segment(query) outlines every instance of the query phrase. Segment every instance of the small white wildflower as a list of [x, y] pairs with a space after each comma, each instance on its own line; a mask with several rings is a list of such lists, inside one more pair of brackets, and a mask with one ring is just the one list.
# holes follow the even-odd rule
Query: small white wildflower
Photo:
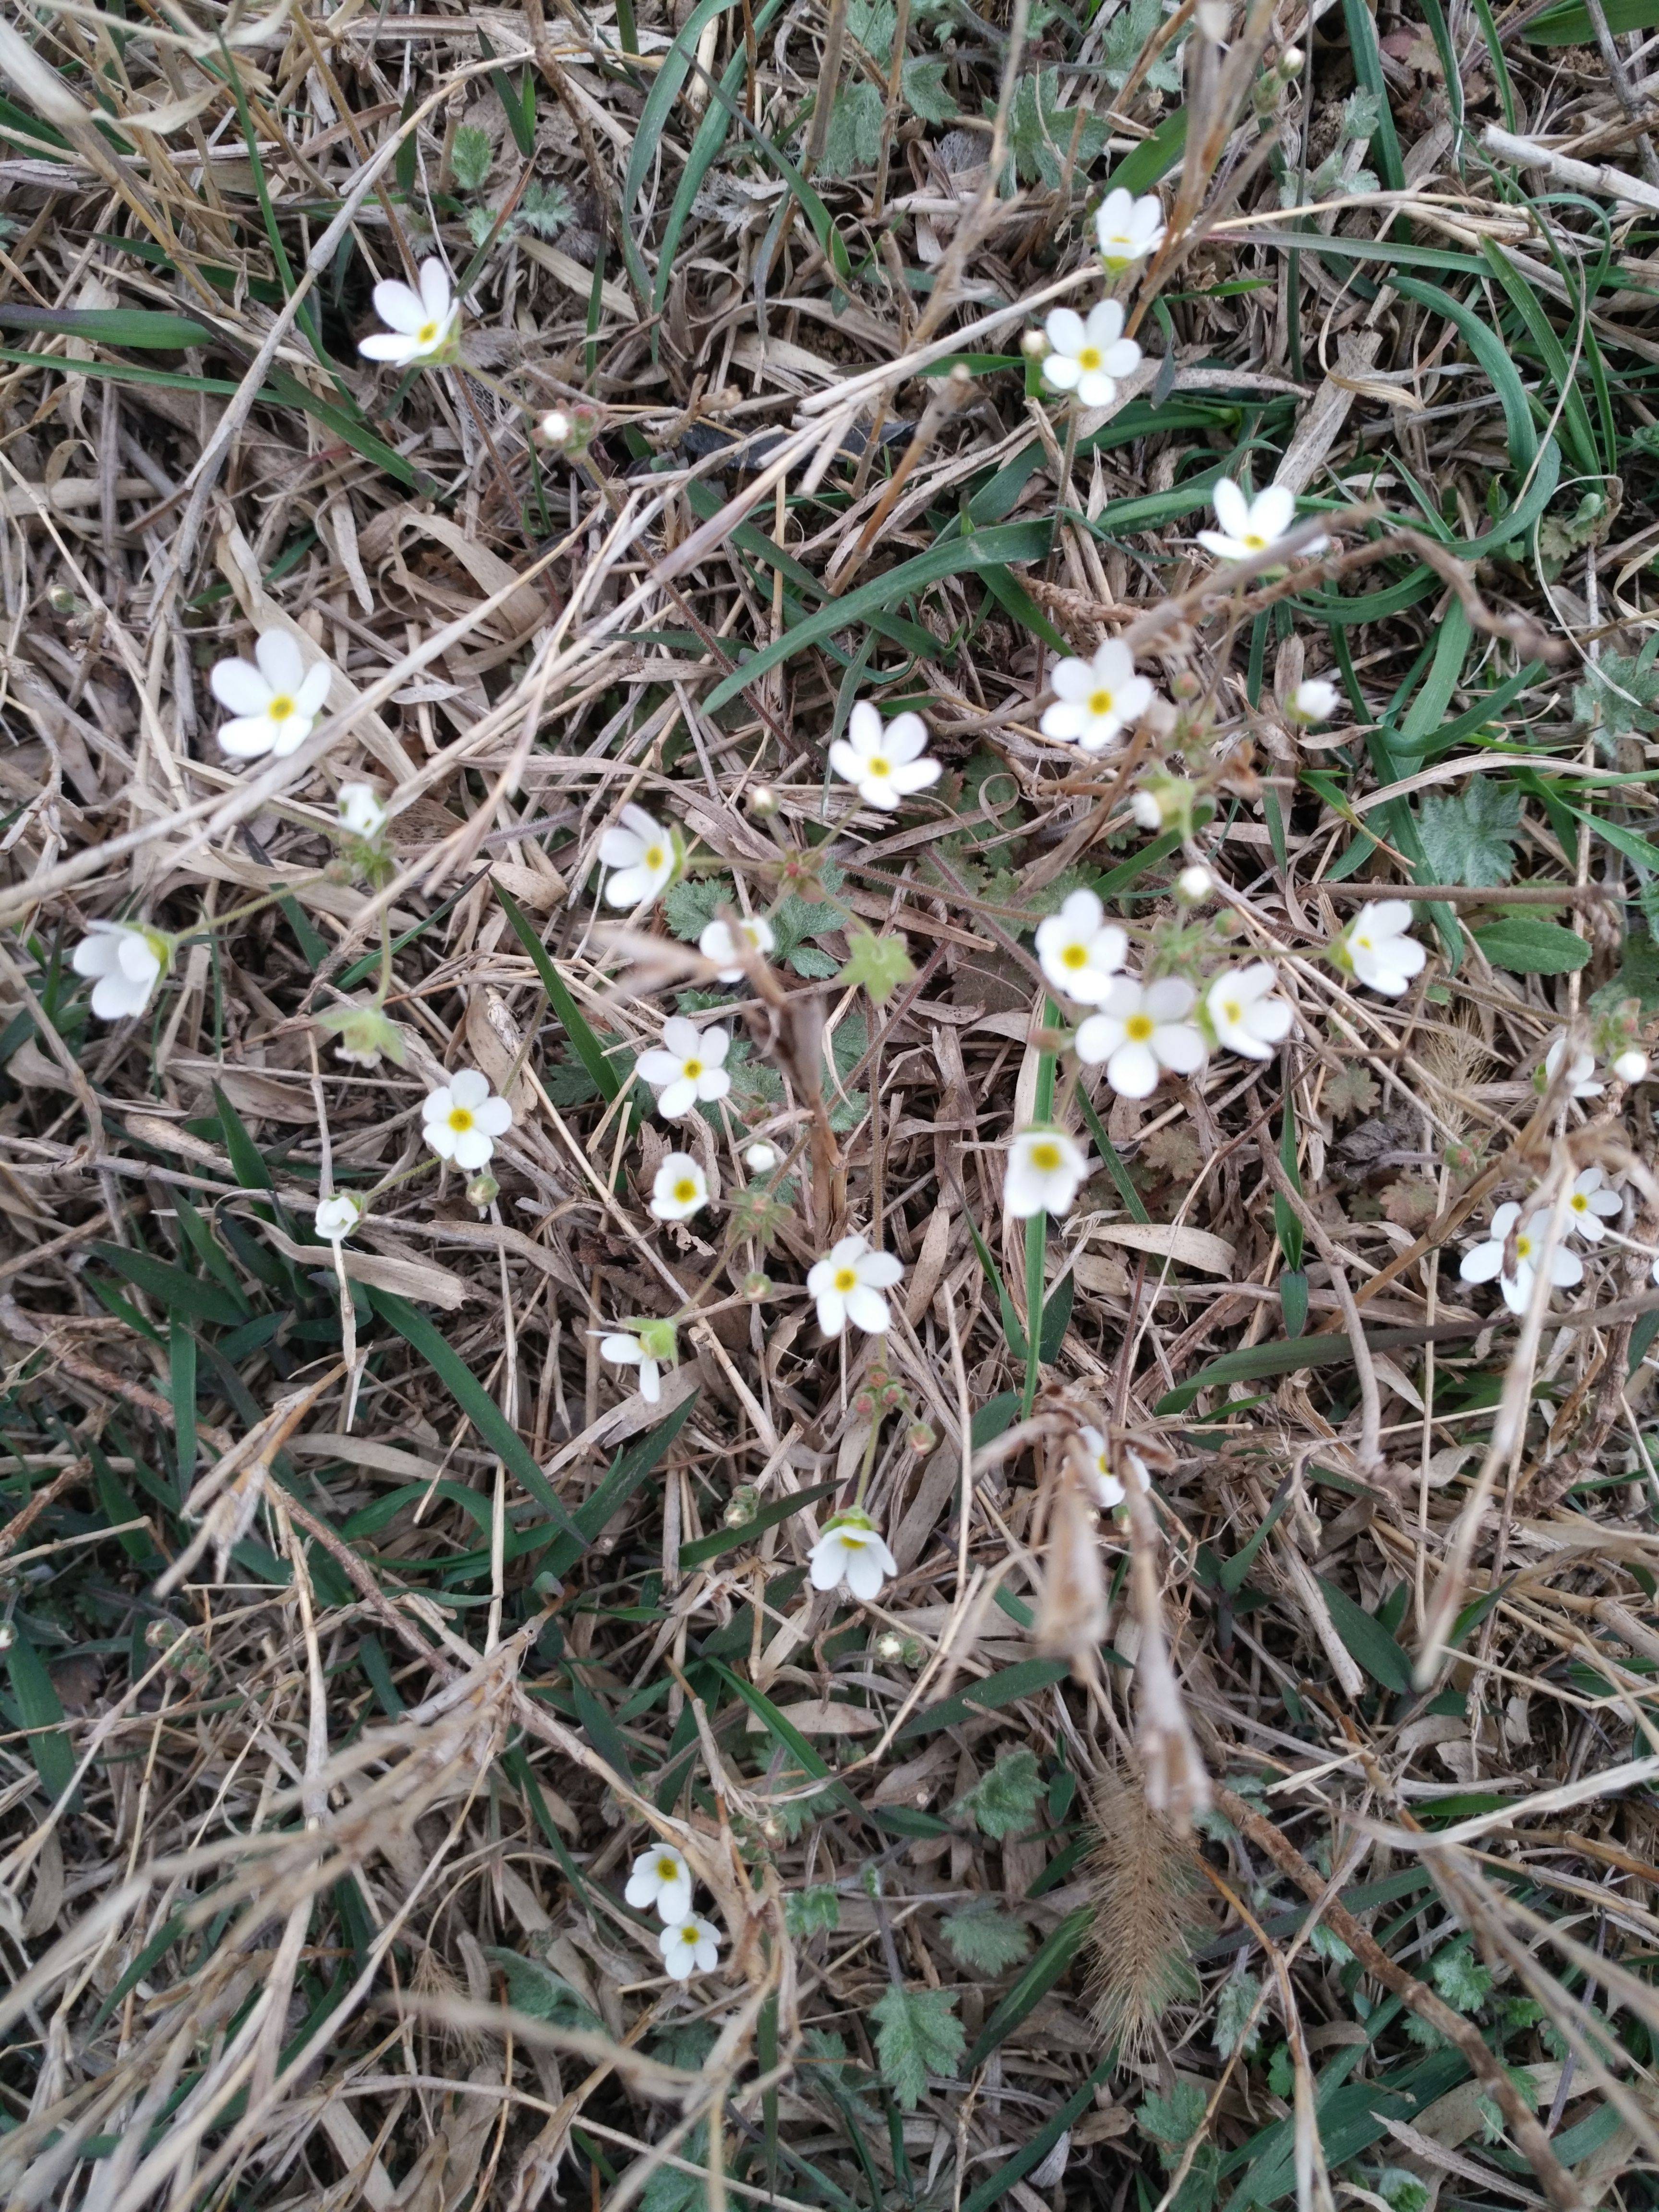
[[[1289, 531], [1295, 521], [1295, 494], [1286, 486], [1273, 483], [1250, 498], [1232, 479], [1222, 478], [1217, 483], [1212, 497], [1219, 529], [1200, 531], [1198, 543], [1224, 561], [1247, 560], [1273, 549]], [[1299, 550], [1309, 556], [1322, 550], [1328, 541], [1322, 534]]]
[[1164, 809], [1158, 796], [1149, 789], [1141, 787], [1131, 795], [1131, 815], [1139, 826], [1155, 832], [1164, 827]]
[[640, 1395], [647, 1404], [654, 1405], [661, 1401], [660, 1370], [662, 1364], [672, 1362], [677, 1352], [676, 1334], [672, 1322], [663, 1320], [635, 1321], [622, 1328], [602, 1334], [599, 1344], [600, 1357], [613, 1364], [639, 1368]]
[[1309, 726], [1328, 720], [1340, 705], [1340, 695], [1335, 685], [1327, 679], [1314, 678], [1305, 679], [1297, 685], [1289, 701], [1287, 711], [1293, 720]]
[[1116, 395], [1118, 381], [1133, 373], [1142, 356], [1138, 342], [1123, 336], [1124, 312], [1121, 302], [1109, 300], [1094, 306], [1085, 319], [1070, 307], [1060, 307], [1048, 313], [1044, 326], [1050, 349], [1042, 363], [1042, 380], [1054, 389], [1075, 395], [1082, 407], [1097, 408], [1110, 405]]
[[723, 1065], [731, 1042], [730, 1032], [715, 1025], [700, 1030], [696, 1024], [683, 1016], [672, 1016], [664, 1024], [660, 1045], [641, 1054], [635, 1064], [635, 1073], [655, 1091], [658, 1111], [670, 1120], [690, 1115], [698, 1103], [712, 1103], [728, 1094], [732, 1079]]
[[222, 726], [216, 736], [221, 749], [236, 759], [251, 759], [270, 754], [286, 758], [309, 737], [325, 701], [331, 677], [328, 662], [318, 659], [307, 669], [299, 645], [287, 631], [273, 629], [263, 632], [256, 641], [252, 663], [234, 656], [216, 664], [210, 673], [210, 688], [218, 702], [230, 710], [233, 719]]
[[891, 1253], [872, 1249], [865, 1236], [854, 1233], [839, 1240], [809, 1271], [806, 1280], [807, 1291], [815, 1299], [819, 1324], [827, 1336], [840, 1336], [849, 1318], [859, 1329], [870, 1334], [882, 1334], [889, 1328], [890, 1316], [882, 1291], [896, 1285], [905, 1273], [902, 1262]]
[[871, 702], [860, 701], [851, 710], [846, 735], [830, 747], [829, 763], [835, 772], [854, 785], [863, 803], [884, 811], [893, 811], [906, 798], [933, 784], [941, 774], [940, 763], [926, 754], [929, 734], [920, 715], [903, 712], [884, 726], [878, 710]]
[[[1486, 1237], [1467, 1250], [1460, 1267], [1461, 1279], [1479, 1284], [1497, 1279], [1506, 1306], [1514, 1313], [1525, 1313], [1530, 1303], [1547, 1218], [1541, 1211], [1520, 1225], [1521, 1206], [1510, 1201], [1496, 1209]], [[1551, 1285], [1569, 1288], [1583, 1280], [1583, 1262], [1569, 1247], [1559, 1243], [1551, 1258]], [[1513, 1233], [1514, 1271], [1505, 1271], [1507, 1249]]]
[[758, 1175], [769, 1174], [778, 1166], [782, 1156], [775, 1146], [764, 1139], [757, 1139], [745, 1149], [743, 1156], [744, 1164], [750, 1172]]
[[1127, 953], [1127, 935], [1121, 927], [1105, 921], [1101, 899], [1087, 888], [1070, 892], [1058, 912], [1045, 917], [1036, 928], [1036, 949], [1044, 977], [1057, 992], [1079, 1004], [1097, 1005], [1106, 995]]
[[1085, 1425], [1078, 1430], [1085, 1477], [1093, 1503], [1103, 1510], [1111, 1510], [1123, 1502], [1126, 1493], [1123, 1483], [1112, 1468], [1106, 1437], [1097, 1428]]
[[540, 437], [549, 447], [557, 448], [564, 447], [569, 441], [574, 426], [570, 416], [562, 409], [554, 408], [545, 411], [539, 419], [538, 428]]
[[656, 1218], [665, 1221], [684, 1220], [695, 1213], [708, 1203], [708, 1188], [703, 1170], [696, 1159], [684, 1152], [672, 1152], [665, 1156], [653, 1179], [650, 1211]]
[[763, 958], [772, 953], [776, 941], [771, 924], [762, 916], [738, 918], [735, 927], [718, 916], [708, 924], [698, 939], [698, 950], [703, 957], [717, 963], [717, 980], [726, 984], [743, 981], [745, 973], [740, 956], [740, 940], [744, 942]]
[[1217, 976], [1206, 992], [1206, 1006], [1219, 1043], [1233, 1052], [1262, 1061], [1271, 1058], [1273, 1047], [1289, 1035], [1293, 1017], [1290, 1005], [1274, 994], [1277, 975], [1271, 963], [1260, 961]]
[[1632, 1047], [1621, 1054], [1612, 1062], [1612, 1073], [1621, 1081], [1628, 1085], [1633, 1085], [1644, 1079], [1649, 1071], [1648, 1055]]
[[1194, 863], [1183, 869], [1177, 877], [1175, 886], [1177, 895], [1187, 904], [1198, 904], [1207, 899], [1215, 889], [1214, 878], [1209, 868], [1203, 864]]
[[879, 1595], [884, 1580], [898, 1572], [896, 1559], [866, 1512], [855, 1509], [832, 1516], [809, 1554], [811, 1586], [823, 1592], [846, 1585], [854, 1598], [866, 1603]]
[[1162, 246], [1167, 232], [1160, 204], [1155, 194], [1136, 197], [1121, 185], [1108, 191], [1096, 211], [1096, 227], [1100, 253], [1109, 275], [1120, 274]]
[[1424, 947], [1409, 934], [1413, 918], [1409, 901], [1382, 900], [1369, 902], [1347, 926], [1336, 945], [1339, 963], [1348, 968], [1361, 983], [1388, 996], [1401, 996], [1426, 963]]
[[363, 1206], [356, 1197], [345, 1192], [338, 1192], [319, 1201], [315, 1209], [314, 1229], [319, 1238], [337, 1244], [354, 1232], [362, 1217]]
[[658, 1940], [666, 1972], [674, 1980], [687, 1981], [695, 1972], [713, 1972], [718, 1962], [719, 1932], [713, 1923], [695, 1914], [689, 1914], [682, 1922], [663, 1928]]
[[1004, 1191], [1005, 1207], [1014, 1218], [1026, 1218], [1042, 1212], [1061, 1218], [1068, 1212], [1089, 1171], [1086, 1156], [1073, 1138], [1053, 1127], [1034, 1127], [1018, 1133], [1011, 1145]]
[[1601, 1242], [1606, 1233], [1605, 1223], [1622, 1212], [1622, 1199], [1607, 1185], [1604, 1171], [1598, 1166], [1590, 1166], [1577, 1175], [1568, 1194], [1566, 1233], [1576, 1233], [1592, 1243]]
[[1056, 699], [1044, 712], [1038, 725], [1043, 735], [1060, 742], [1075, 742], [1085, 751], [1097, 754], [1109, 746], [1122, 730], [1138, 721], [1152, 702], [1154, 690], [1150, 680], [1135, 673], [1133, 655], [1122, 642], [1112, 639], [1102, 644], [1090, 660], [1070, 656], [1057, 662], [1049, 680]]
[[477, 1071], [462, 1068], [453, 1076], [448, 1085], [429, 1093], [422, 1105], [423, 1134], [426, 1142], [439, 1158], [471, 1174], [487, 1165], [494, 1152], [494, 1139], [505, 1133], [513, 1122], [513, 1109], [507, 1100], [492, 1095], [489, 1080]]
[[449, 352], [459, 330], [460, 306], [453, 298], [450, 276], [442, 262], [434, 256], [422, 263], [417, 275], [418, 291], [396, 279], [382, 280], [373, 288], [374, 310], [388, 329], [360, 340], [358, 350], [364, 357], [402, 367], [442, 360]]
[[386, 828], [389, 814], [369, 785], [356, 782], [342, 786], [336, 799], [341, 825], [356, 836], [369, 842], [378, 837]]
[[630, 908], [658, 896], [675, 877], [682, 858], [674, 835], [640, 806], [630, 804], [622, 808], [619, 823], [605, 830], [599, 841], [597, 855], [603, 865], [613, 872], [605, 886], [605, 902], [614, 906]]
[[639, 1911], [655, 1907], [664, 1923], [674, 1927], [684, 1923], [690, 1913], [694, 1891], [693, 1878], [684, 1856], [672, 1845], [659, 1843], [635, 1857], [624, 1894], [627, 1903]]
[[1201, 1030], [1188, 1018], [1197, 1000], [1194, 988], [1181, 977], [1165, 977], [1149, 983], [1127, 976], [1116, 979], [1100, 1011], [1086, 1018], [1077, 1033], [1076, 1049], [1079, 1060], [1091, 1066], [1105, 1062], [1108, 1082], [1119, 1095], [1138, 1099], [1151, 1096], [1164, 1071], [1192, 1074], [1204, 1065], [1207, 1052]]
[[161, 933], [134, 925], [100, 921], [93, 922], [71, 954], [71, 968], [82, 977], [94, 979], [90, 1003], [93, 1014], [100, 1020], [115, 1021], [143, 1014], [171, 957], [171, 942]]
[[[1595, 1079], [1595, 1060], [1594, 1053], [1586, 1048], [1576, 1052], [1566, 1076], [1566, 1091], [1570, 1100], [1581, 1101], [1604, 1095], [1605, 1085]], [[1554, 1081], [1561, 1067], [1567, 1044], [1565, 1031], [1557, 1035], [1547, 1049], [1543, 1064], [1543, 1089]]]

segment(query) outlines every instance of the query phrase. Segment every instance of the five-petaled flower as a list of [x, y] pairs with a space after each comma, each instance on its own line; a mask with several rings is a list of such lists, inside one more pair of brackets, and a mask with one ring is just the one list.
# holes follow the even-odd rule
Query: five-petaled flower
[[899, 1571], [894, 1556], [866, 1513], [858, 1507], [832, 1516], [808, 1555], [811, 1586], [821, 1591], [835, 1590], [844, 1583], [855, 1599], [867, 1603], [878, 1596], [884, 1580]]
[[[1212, 498], [1219, 529], [1198, 532], [1198, 543], [1223, 560], [1236, 562], [1253, 558], [1276, 547], [1295, 522], [1295, 494], [1286, 486], [1273, 483], [1250, 498], [1232, 479], [1224, 478], [1216, 483]], [[1328, 540], [1320, 534], [1297, 550], [1308, 556], [1322, 550]]]
[[317, 659], [307, 668], [299, 645], [285, 630], [265, 630], [256, 641], [252, 663], [235, 657], [216, 663], [210, 674], [210, 687], [215, 697], [234, 717], [217, 732], [221, 749], [235, 758], [248, 759], [271, 754], [283, 758], [295, 752], [307, 739], [324, 706], [331, 678], [328, 662]]
[[354, 1232], [362, 1217], [364, 1209], [361, 1202], [349, 1193], [337, 1192], [319, 1201], [314, 1212], [314, 1229], [319, 1239], [337, 1244]]
[[1100, 1430], [1085, 1424], [1077, 1432], [1085, 1477], [1093, 1502], [1103, 1510], [1111, 1510], [1122, 1503], [1126, 1494], [1123, 1483], [1112, 1468], [1107, 1439]]
[[433, 256], [421, 264], [417, 277], [418, 291], [397, 279], [382, 280], [373, 288], [374, 309], [387, 329], [360, 340], [358, 351], [367, 358], [404, 367], [445, 359], [450, 352], [459, 328], [461, 306], [453, 297], [449, 274], [441, 261]]
[[1150, 680], [1135, 673], [1133, 655], [1122, 642], [1109, 640], [1100, 646], [1090, 660], [1066, 657], [1057, 663], [1049, 679], [1056, 698], [1041, 716], [1039, 726], [1043, 735], [1059, 742], [1076, 743], [1087, 753], [1103, 752], [1125, 728], [1136, 723], [1152, 701], [1153, 688]]
[[1109, 300], [1097, 304], [1085, 319], [1071, 307], [1059, 307], [1048, 313], [1044, 326], [1050, 349], [1041, 364], [1043, 380], [1055, 390], [1073, 394], [1083, 407], [1097, 408], [1109, 406], [1116, 397], [1118, 381], [1132, 374], [1142, 359], [1138, 342], [1123, 336], [1124, 313], [1121, 302]]
[[1121, 185], [1108, 191], [1096, 211], [1096, 228], [1100, 253], [1109, 274], [1118, 275], [1160, 247], [1167, 233], [1160, 203], [1155, 195], [1135, 196]]
[[613, 871], [605, 889], [607, 903], [629, 908], [655, 897], [674, 879], [682, 859], [674, 835], [640, 806], [630, 804], [622, 808], [619, 823], [605, 830], [599, 842], [598, 856], [604, 866]]
[[672, 1221], [686, 1219], [708, 1203], [708, 1188], [703, 1170], [694, 1158], [683, 1152], [670, 1152], [658, 1168], [653, 1180], [650, 1210], [656, 1219]]
[[1424, 947], [1409, 933], [1413, 917], [1409, 901], [1382, 900], [1370, 902], [1351, 921], [1336, 943], [1337, 963], [1348, 969], [1361, 983], [1385, 995], [1401, 997], [1426, 963]]
[[727, 1095], [732, 1081], [724, 1064], [731, 1042], [730, 1032], [715, 1025], [702, 1030], [687, 1018], [675, 1015], [664, 1023], [660, 1045], [641, 1054], [635, 1064], [635, 1073], [657, 1092], [656, 1108], [665, 1118], [677, 1119], [690, 1114], [699, 1103], [712, 1103]]
[[1271, 1059], [1273, 1047], [1288, 1036], [1293, 1018], [1290, 1005], [1274, 994], [1276, 972], [1268, 962], [1258, 962], [1218, 975], [1208, 987], [1204, 1005], [1219, 1044], [1234, 1052], [1261, 1061]]
[[739, 917], [734, 924], [719, 916], [709, 921], [698, 938], [698, 950], [703, 957], [717, 963], [717, 980], [726, 984], [744, 981], [743, 949], [745, 945], [763, 958], [774, 951], [776, 938], [769, 922], [763, 916]]
[[895, 1255], [872, 1249], [863, 1234], [854, 1233], [841, 1239], [809, 1270], [805, 1287], [816, 1302], [818, 1321], [826, 1336], [840, 1336], [849, 1318], [859, 1329], [872, 1334], [884, 1334], [890, 1326], [890, 1311], [882, 1291], [895, 1285], [903, 1276], [903, 1266]]
[[1164, 977], [1149, 983], [1127, 976], [1115, 978], [1098, 1012], [1088, 1017], [1078, 1030], [1076, 1048], [1079, 1059], [1090, 1066], [1105, 1062], [1108, 1083], [1121, 1095], [1137, 1099], [1151, 1096], [1164, 1071], [1190, 1074], [1203, 1066], [1206, 1054], [1204, 1035], [1188, 1018], [1198, 996], [1193, 985], [1180, 977]]
[[1043, 1211], [1058, 1217], [1068, 1212], [1089, 1170], [1085, 1152], [1068, 1133], [1054, 1127], [1035, 1126], [1018, 1133], [1012, 1142], [1003, 1196], [1007, 1212], [1016, 1218], [1030, 1218]]
[[513, 1121], [513, 1109], [506, 1099], [492, 1095], [489, 1080], [477, 1070], [459, 1069], [447, 1085], [429, 1093], [422, 1104], [424, 1139], [438, 1157], [470, 1174], [487, 1165], [494, 1152], [494, 1140], [506, 1133]]
[[885, 811], [896, 809], [903, 799], [933, 785], [941, 775], [940, 764], [927, 754], [928, 732], [920, 715], [903, 712], [884, 726], [878, 709], [870, 701], [859, 701], [850, 711], [846, 736], [832, 743], [828, 757], [833, 771], [854, 785], [863, 803]]
[[655, 1907], [664, 1923], [674, 1927], [683, 1924], [690, 1914], [694, 1891], [693, 1878], [683, 1854], [672, 1845], [659, 1843], [635, 1856], [624, 1894], [627, 1903], [639, 1911]]
[[75, 947], [70, 962], [76, 974], [94, 980], [90, 1010], [99, 1019], [112, 1021], [131, 1018], [143, 1012], [171, 957], [172, 942], [161, 933], [128, 924], [98, 920], [89, 925], [88, 933]]
[[1589, 1243], [1600, 1243], [1605, 1236], [1607, 1222], [1622, 1212], [1622, 1200], [1619, 1194], [1607, 1187], [1604, 1172], [1599, 1166], [1591, 1166], [1579, 1172], [1568, 1194], [1565, 1228], [1568, 1233], [1576, 1233]]
[[[1505, 1304], [1513, 1313], [1524, 1314], [1530, 1304], [1547, 1226], [1547, 1215], [1540, 1210], [1522, 1223], [1521, 1205], [1511, 1201], [1496, 1208], [1486, 1237], [1467, 1250], [1459, 1268], [1462, 1279], [1476, 1284], [1496, 1279]], [[1553, 1287], [1571, 1287], [1583, 1280], [1583, 1261], [1566, 1244], [1558, 1243], [1551, 1256], [1549, 1280]]]
[[690, 1912], [683, 1920], [662, 1929], [658, 1940], [666, 1972], [674, 1980], [687, 1981], [694, 1972], [711, 1972], [718, 1963], [719, 1931], [711, 1922]]
[[336, 799], [341, 825], [351, 834], [367, 842], [378, 838], [386, 827], [389, 817], [386, 808], [370, 786], [361, 782], [353, 782], [342, 786]]
[[1121, 926], [1105, 921], [1101, 899], [1087, 888], [1071, 891], [1057, 913], [1046, 916], [1037, 926], [1034, 942], [1043, 975], [1054, 989], [1079, 1004], [1098, 1005], [1106, 996], [1127, 953], [1127, 936]]

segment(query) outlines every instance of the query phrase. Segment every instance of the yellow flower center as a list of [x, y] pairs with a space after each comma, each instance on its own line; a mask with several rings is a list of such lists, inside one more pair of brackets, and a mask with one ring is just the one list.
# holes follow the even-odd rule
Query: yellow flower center
[[268, 719], [274, 722], [280, 722], [290, 717], [296, 710], [295, 701], [283, 693], [276, 696], [270, 701], [266, 711]]
[[1270, 541], [1264, 537], [1257, 533], [1247, 532], [1243, 542], [1249, 551], [1255, 552], [1266, 550]]
[[1065, 946], [1060, 957], [1061, 965], [1074, 971], [1086, 967], [1088, 956], [1086, 947], [1080, 943], [1074, 942]]
[[680, 1869], [676, 1861], [665, 1857], [659, 1860], [657, 1869], [659, 1878], [665, 1882], [678, 1880]]
[[700, 1078], [704, 1071], [704, 1064], [699, 1060], [693, 1058], [686, 1060], [683, 1065], [683, 1073], [685, 1078], [695, 1080]]
[[1224, 1018], [1230, 1023], [1239, 1023], [1243, 1018], [1243, 1008], [1238, 1001], [1224, 1001], [1222, 1010]]
[[428, 321], [421, 325], [416, 333], [416, 343], [423, 347], [432, 345], [436, 340], [439, 334], [439, 325], [434, 321]]
[[1154, 1025], [1151, 1018], [1144, 1013], [1137, 1013], [1129, 1017], [1125, 1023], [1125, 1033], [1128, 1040], [1137, 1042], [1146, 1042], [1153, 1034]]
[[1088, 702], [1088, 710], [1092, 716], [1105, 717], [1112, 712], [1114, 705], [1114, 694], [1109, 690], [1103, 688], [1096, 690], [1090, 696]]
[[681, 1930], [681, 1941], [688, 1946], [695, 1947], [698, 1940], [698, 1932], [695, 1927], [688, 1924]]
[[647, 870], [654, 872], [665, 864], [665, 856], [663, 848], [659, 845], [653, 845], [646, 848], [642, 855], [643, 864]]
[[1054, 1141], [1043, 1140], [1030, 1147], [1029, 1158], [1031, 1164], [1040, 1171], [1048, 1174], [1056, 1170], [1062, 1165], [1060, 1148]]
[[1588, 1194], [1574, 1194], [1570, 1199], [1570, 1205], [1572, 1210], [1582, 1214], [1587, 1212], [1589, 1209]]
[[1078, 358], [1080, 368], [1086, 372], [1097, 371], [1103, 365], [1103, 356], [1099, 349], [1091, 346], [1086, 346], [1079, 351]]
[[884, 777], [890, 775], [891, 772], [891, 764], [886, 757], [878, 756], [871, 757], [866, 763], [866, 771], [871, 776]]
[[1517, 1259], [1524, 1261], [1531, 1255], [1533, 1248], [1531, 1240], [1524, 1236], [1517, 1237], [1516, 1246]]
[[462, 1106], [456, 1105], [452, 1107], [447, 1117], [447, 1126], [457, 1134], [463, 1133], [474, 1127], [474, 1115], [471, 1110]]
[[854, 1270], [850, 1267], [842, 1267], [837, 1271], [833, 1279], [833, 1288], [841, 1294], [849, 1292], [857, 1286], [857, 1277]]
[[674, 1184], [672, 1195], [678, 1203], [689, 1204], [697, 1197], [697, 1186], [694, 1180], [688, 1176], [683, 1176]]

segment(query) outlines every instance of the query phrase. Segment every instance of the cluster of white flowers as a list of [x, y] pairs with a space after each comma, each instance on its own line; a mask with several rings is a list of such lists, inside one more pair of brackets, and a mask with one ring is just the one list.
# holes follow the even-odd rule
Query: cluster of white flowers
[[672, 1845], [659, 1844], [635, 1857], [624, 1893], [627, 1903], [640, 1911], [655, 1908], [663, 1924], [657, 1939], [666, 1973], [674, 1980], [687, 1981], [695, 1972], [710, 1972], [718, 1963], [720, 1932], [712, 1923], [692, 1911], [695, 1883], [684, 1855]]
[[[1548, 1227], [1549, 1210], [1541, 1207], [1524, 1218], [1522, 1204], [1511, 1201], [1498, 1206], [1485, 1236], [1466, 1251], [1459, 1269], [1462, 1279], [1476, 1285], [1496, 1280], [1506, 1306], [1514, 1313], [1525, 1313], [1530, 1303]], [[1607, 1233], [1607, 1222], [1623, 1210], [1620, 1195], [1607, 1185], [1602, 1169], [1592, 1166], [1578, 1174], [1569, 1192], [1560, 1236], [1550, 1256], [1549, 1282], [1553, 1288], [1573, 1287], [1583, 1280], [1583, 1261], [1565, 1240], [1577, 1235], [1590, 1244], [1601, 1243]]]
[[[1041, 354], [1042, 380], [1051, 389], [1075, 398], [1085, 409], [1103, 408], [1113, 404], [1119, 384], [1135, 372], [1143, 356], [1137, 341], [1124, 335], [1126, 317], [1121, 301], [1109, 298], [1096, 304], [1085, 317], [1070, 307], [1056, 307], [1046, 318], [1042, 334], [1032, 333], [1030, 349]], [[1163, 245], [1166, 232], [1160, 204], [1154, 195], [1138, 198], [1119, 186], [1108, 192], [1097, 211], [1096, 224], [1101, 257], [1109, 276], [1120, 276]]]

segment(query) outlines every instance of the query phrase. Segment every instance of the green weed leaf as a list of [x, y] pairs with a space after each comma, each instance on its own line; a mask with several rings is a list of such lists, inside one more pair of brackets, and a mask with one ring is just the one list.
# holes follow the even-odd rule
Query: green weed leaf
[[1470, 777], [1463, 790], [1447, 796], [1427, 795], [1421, 803], [1418, 826], [1424, 849], [1436, 881], [1448, 884], [1498, 885], [1510, 881], [1514, 866], [1513, 842], [1520, 831], [1522, 799], [1516, 788], [1479, 775]]
[[960, 1802], [962, 1808], [969, 1813], [981, 1832], [998, 1841], [1030, 1827], [1043, 1788], [1036, 1755], [1029, 1747], [1023, 1747], [1003, 1753], [994, 1766]]
[[1000, 1905], [985, 1899], [950, 1915], [942, 1923], [942, 1934], [951, 1953], [963, 1966], [981, 1974], [994, 1975], [1022, 1962], [1030, 1951], [1031, 1939], [1027, 1930]]
[[915, 2111], [925, 2092], [929, 2075], [951, 2078], [965, 2046], [965, 2030], [954, 2015], [958, 1994], [950, 1990], [911, 1990], [892, 1985], [874, 2005], [872, 2014], [877, 2027], [877, 2055], [882, 2075], [902, 2110]]

